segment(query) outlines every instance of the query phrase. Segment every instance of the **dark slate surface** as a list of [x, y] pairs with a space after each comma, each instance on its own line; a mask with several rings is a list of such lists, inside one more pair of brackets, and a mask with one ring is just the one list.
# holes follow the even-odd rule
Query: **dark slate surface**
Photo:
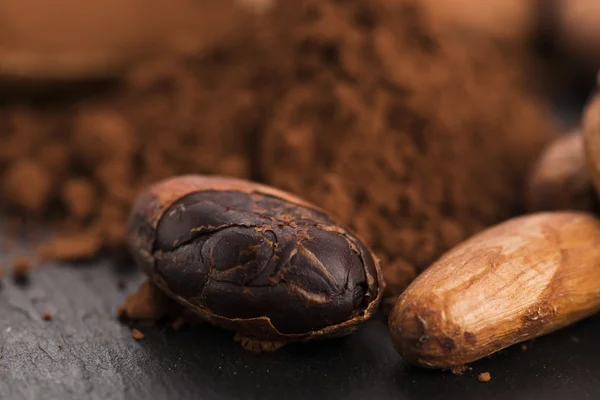
[[[0, 292], [0, 399], [308, 399], [487, 399], [600, 399], [600, 317], [528, 343], [526, 352], [516, 346], [473, 365], [473, 370], [459, 377], [446, 372], [420, 370], [406, 365], [393, 349], [382, 319], [377, 318], [351, 337], [327, 342], [292, 346], [275, 353], [258, 355], [244, 351], [233, 341], [231, 333], [207, 326], [176, 332], [162, 328], [145, 328], [146, 339], [139, 342], [133, 341], [128, 327], [120, 325], [114, 317], [114, 309], [141, 281], [142, 277], [133, 270], [126, 274], [106, 260], [92, 265], [68, 266], [47, 266], [34, 272], [29, 286], [21, 288], [7, 278]], [[486, 384], [476, 381], [476, 374], [484, 371], [491, 372], [492, 381]], [[43, 321], [41, 314], [46, 311], [54, 313], [53, 321]], [[124, 292], [117, 287], [120, 279], [128, 283]]]

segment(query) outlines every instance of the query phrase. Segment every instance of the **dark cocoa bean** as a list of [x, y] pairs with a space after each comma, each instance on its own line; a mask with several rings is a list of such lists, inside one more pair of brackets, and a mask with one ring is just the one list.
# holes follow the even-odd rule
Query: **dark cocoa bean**
[[132, 214], [129, 230], [129, 244], [135, 259], [158, 287], [208, 321], [222, 327], [235, 330], [245, 347], [257, 350], [274, 349], [287, 342], [348, 334], [372, 315], [381, 297], [383, 282], [378, 264], [368, 247], [352, 233], [336, 224], [324, 211], [290, 194], [256, 183], [221, 177], [183, 176], [164, 181], [152, 187], [138, 199]]

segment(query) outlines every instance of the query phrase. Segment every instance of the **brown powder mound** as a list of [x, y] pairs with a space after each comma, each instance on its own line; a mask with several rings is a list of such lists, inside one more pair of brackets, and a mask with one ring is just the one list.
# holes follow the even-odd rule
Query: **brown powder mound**
[[[92, 257], [102, 250], [108, 250], [114, 254], [125, 254], [125, 234], [124, 225], [131, 204], [139, 192], [152, 182], [171, 175], [187, 173], [214, 173], [247, 178], [253, 173], [249, 154], [256, 155], [258, 126], [264, 119], [262, 103], [270, 92], [264, 87], [271, 68], [260, 65], [260, 58], [266, 58], [255, 35], [258, 31], [240, 23], [236, 35], [201, 51], [160, 58], [133, 71], [117, 90], [91, 98], [86, 97], [58, 104], [29, 104], [17, 99], [0, 108], [0, 130], [3, 136], [0, 148], [0, 191], [3, 199], [2, 206], [13, 214], [29, 216], [58, 230], [57, 238], [41, 246], [37, 253], [44, 259], [67, 260]], [[34, 180], [42, 181], [31, 187], [22, 182]]]
[[[464, 39], [453, 38], [450, 31], [430, 25], [412, 0], [342, 1], [306, 0], [278, 6], [268, 13], [236, 24], [229, 34], [200, 48], [185, 48], [134, 69], [117, 89], [94, 96], [48, 104], [30, 103], [7, 99], [0, 109], [0, 188], [6, 209], [18, 215], [26, 215], [57, 230], [57, 239], [39, 249], [43, 258], [72, 259], [95, 255], [104, 249], [120, 255], [124, 252], [124, 224], [134, 197], [147, 185], [166, 176], [185, 173], [221, 174], [254, 179], [288, 189], [332, 212], [339, 220], [357, 230], [381, 257], [392, 292], [397, 293], [423, 268], [461, 239], [520, 210], [522, 181], [529, 163], [554, 129], [535, 98], [519, 89], [519, 72], [502, 52], [479, 41], [465, 45]], [[24, 188], [18, 175], [23, 163], [36, 174], [45, 182], [34, 189]]]
[[386, 271], [386, 275], [403, 274], [390, 280], [388, 294], [398, 293], [402, 288], [396, 281], [428, 266], [443, 252], [468, 236], [521, 210], [525, 173], [543, 145], [554, 132], [554, 127], [541, 106], [529, 95], [516, 86], [516, 74], [502, 55], [480, 42], [477, 52], [472, 52], [428, 25], [419, 9], [408, 2], [356, 2], [351, 4], [316, 1], [305, 1], [303, 12], [287, 9], [285, 21], [296, 28], [290, 35], [289, 51], [285, 56], [296, 79], [289, 83], [273, 111], [272, 118], [263, 138], [262, 171], [267, 182], [297, 193], [329, 210], [340, 220], [358, 231], [382, 258], [384, 269], [397, 268], [399, 272]]

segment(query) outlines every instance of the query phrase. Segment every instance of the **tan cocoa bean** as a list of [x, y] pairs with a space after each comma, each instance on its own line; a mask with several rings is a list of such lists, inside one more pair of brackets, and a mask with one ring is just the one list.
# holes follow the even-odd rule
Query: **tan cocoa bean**
[[391, 313], [389, 323], [394, 346], [406, 360], [420, 366], [432, 368], [450, 368], [472, 362], [514, 344], [557, 330], [600, 310], [600, 221], [590, 214], [581, 212], [538, 213], [516, 218], [486, 230], [464, 242], [448, 252], [414, 281], [400, 297]]
[[542, 152], [530, 176], [527, 187], [527, 207], [530, 212], [561, 210], [574, 210], [591, 211], [597, 209], [597, 199], [591, 178], [586, 166], [583, 141], [583, 135], [577, 130], [556, 139]]
[[[584, 112], [583, 119], [584, 152], [588, 169], [588, 173], [590, 174], [597, 193], [600, 191], [600, 95], [596, 94], [589, 102]], [[600, 84], [600, 73], [598, 79]]]

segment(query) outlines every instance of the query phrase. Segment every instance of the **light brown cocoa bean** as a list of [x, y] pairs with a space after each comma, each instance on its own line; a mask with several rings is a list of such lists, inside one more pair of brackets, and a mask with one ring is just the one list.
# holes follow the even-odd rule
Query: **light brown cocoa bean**
[[[593, 183], [596, 189], [597, 193], [600, 191], [600, 94], [596, 94], [589, 102], [584, 112], [583, 119], [584, 152], [589, 175], [591, 175]], [[600, 75], [599, 73], [598, 78], [600, 84]]]
[[586, 166], [583, 142], [583, 135], [577, 130], [555, 139], [541, 154], [530, 176], [527, 187], [527, 207], [530, 212], [562, 210], [573, 210], [592, 211], [597, 209], [598, 201], [591, 178]]
[[461, 244], [448, 252], [414, 281], [400, 297], [390, 316], [389, 325], [394, 346], [406, 360], [420, 366], [432, 368], [450, 368], [472, 362], [514, 344], [557, 330], [600, 310], [600, 221], [590, 214], [581, 212], [556, 212], [535, 214], [513, 219], [484, 231]]

